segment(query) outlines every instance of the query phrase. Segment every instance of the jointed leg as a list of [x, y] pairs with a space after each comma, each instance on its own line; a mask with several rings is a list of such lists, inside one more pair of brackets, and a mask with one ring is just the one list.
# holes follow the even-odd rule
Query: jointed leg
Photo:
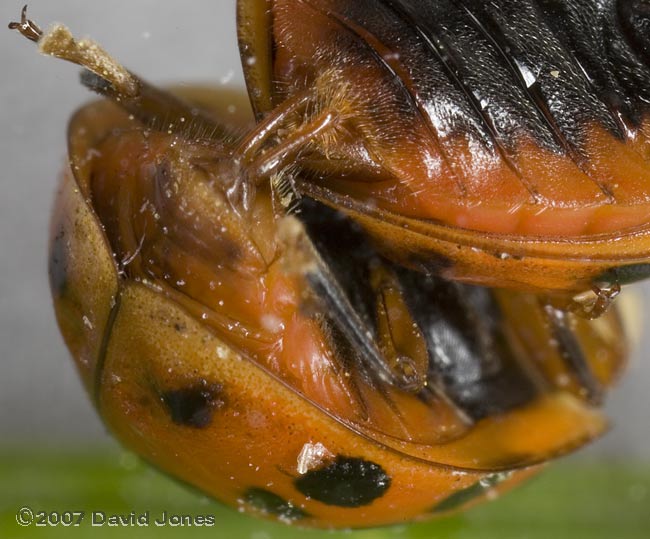
[[9, 28], [18, 30], [22, 35], [36, 43], [42, 53], [74, 63], [83, 67], [82, 82], [92, 90], [113, 100], [145, 125], [157, 130], [183, 133], [188, 138], [194, 133], [220, 140], [233, 135], [228, 128], [220, 124], [213, 118], [168, 92], [158, 89], [130, 72], [95, 42], [88, 39], [76, 40], [65, 26], [57, 24], [44, 33], [35, 22], [26, 18], [26, 5], [22, 11], [20, 22], [9, 23]]

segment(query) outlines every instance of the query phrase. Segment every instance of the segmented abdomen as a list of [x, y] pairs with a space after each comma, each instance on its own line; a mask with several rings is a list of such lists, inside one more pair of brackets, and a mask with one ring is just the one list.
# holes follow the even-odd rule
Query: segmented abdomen
[[[315, 86], [320, 100], [344, 110], [347, 120], [346, 132], [362, 138], [365, 152], [353, 152], [335, 138], [321, 143], [329, 157], [347, 162], [336, 175], [331, 162], [326, 165], [327, 186], [396, 212], [472, 229], [530, 235], [577, 235], [610, 232], [645, 224], [650, 213], [650, 163], [648, 159], [649, 126], [646, 116], [650, 95], [647, 30], [650, 11], [642, 2], [551, 1], [407, 0], [340, 0], [295, 2], [280, 0], [273, 2], [274, 73], [278, 100], [301, 88], [301, 82]], [[369, 178], [366, 160], [382, 173]], [[310, 168], [320, 169], [319, 160]]]

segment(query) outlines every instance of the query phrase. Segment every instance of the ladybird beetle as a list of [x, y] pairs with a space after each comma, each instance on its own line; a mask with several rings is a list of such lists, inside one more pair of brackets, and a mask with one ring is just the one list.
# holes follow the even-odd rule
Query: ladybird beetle
[[[59, 24], [44, 34], [23, 12], [21, 23], [11, 23], [47, 53], [83, 65], [82, 82], [110, 99], [84, 106], [72, 118], [68, 131], [69, 163], [57, 195], [51, 230], [49, 274], [58, 324], [97, 411], [118, 439], [156, 466], [228, 504], [285, 522], [324, 527], [365, 527], [425, 518], [462, 508], [511, 487], [535, 472], [541, 463], [579, 447], [603, 432], [607, 424], [597, 405], [624, 365], [627, 350], [618, 309], [612, 308], [593, 321], [550, 307], [541, 297], [525, 291], [490, 289], [446, 280], [395, 264], [381, 255], [354, 220], [315, 200], [295, 199], [278, 173], [259, 184], [248, 151], [263, 131], [243, 117], [232, 126], [221, 121], [233, 95], [188, 88], [172, 93], [154, 88], [122, 67], [92, 41], [77, 41]], [[254, 182], [254, 196], [240, 196]]]
[[298, 190], [354, 217], [374, 238], [377, 247], [399, 263], [475, 284], [549, 292], [559, 296], [634, 281], [650, 276], [650, 54], [650, 15], [646, 2], [622, 1], [588, 2], [572, 0], [354, 0], [238, 0], [240, 49], [251, 100], [259, 120], [279, 133], [275, 154], [284, 146], [287, 159], [298, 159], [304, 172], [296, 181]]

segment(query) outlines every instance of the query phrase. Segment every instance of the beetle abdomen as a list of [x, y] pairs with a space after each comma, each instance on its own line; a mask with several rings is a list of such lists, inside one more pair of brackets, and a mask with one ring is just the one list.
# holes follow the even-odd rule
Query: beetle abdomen
[[[477, 469], [496, 469], [534, 464], [587, 442], [605, 427], [587, 387], [564, 357], [576, 355], [555, 341], [535, 296], [513, 292], [504, 296], [487, 289], [450, 283], [395, 266], [379, 257], [358, 229], [333, 211], [308, 201], [303, 208], [305, 225], [325, 263], [299, 261], [272, 209], [271, 192], [260, 190], [249, 213], [238, 214], [227, 202], [224, 190], [232, 162], [229, 146], [182, 139], [178, 135], [144, 130], [102, 103], [85, 108], [72, 123], [70, 140], [73, 162], [84, 162], [74, 177], [83, 196], [75, 197], [91, 207], [114, 259], [108, 263], [119, 277], [117, 292], [111, 282], [111, 313], [106, 319], [86, 317], [100, 326], [92, 335], [104, 332], [100, 347], [88, 346], [79, 353], [86, 377], [95, 379], [95, 397], [100, 404], [106, 397], [107, 341], [115, 342], [114, 333], [127, 289], [143, 286], [181, 309], [224, 343], [214, 358], [218, 362], [224, 349], [233, 351], [337, 421], [404, 454], [435, 463]], [[221, 381], [200, 377], [187, 386], [164, 389], [160, 396], [175, 422], [204, 424], [211, 410], [222, 405]], [[595, 371], [590, 346], [603, 348], [593, 386], [607, 388], [622, 362], [624, 348], [586, 320], [573, 319], [571, 343], [588, 372]], [[518, 442], [512, 450], [503, 446], [500, 434], [507, 424], [508, 437], [534, 420], [539, 438]], [[59, 317], [64, 322], [80, 312], [70, 293], [56, 292]], [[613, 335], [621, 332], [615, 309], [601, 320]], [[174, 325], [180, 341], [160, 344], [162, 349], [182, 342], [185, 322]], [[544, 365], [529, 360], [528, 343], [545, 359]], [[68, 254], [55, 249], [52, 267]], [[414, 370], [420, 383], [411, 384], [407, 372]], [[79, 331], [61, 323], [67, 337]], [[93, 159], [81, 161], [91, 147]], [[75, 235], [64, 222], [63, 234]], [[556, 383], [561, 373], [567, 382], [563, 385]], [[546, 420], [561, 414], [563, 422]], [[102, 120], [116, 125], [107, 131]]]
[[[466, 2], [408, 0], [300, 2], [277, 0], [272, 2], [273, 73], [276, 103], [309, 87], [315, 88], [323, 107], [338, 108], [344, 118], [341, 133], [320, 141], [320, 151], [330, 159], [326, 164], [314, 154], [307, 167], [325, 177], [321, 181], [332, 190], [406, 216], [429, 219], [466, 229], [532, 236], [575, 236], [617, 231], [645, 224], [650, 210], [650, 168], [647, 156], [648, 127], [644, 120], [650, 96], [650, 73], [646, 61], [641, 7], [617, 2], [533, 1]], [[345, 140], [350, 132], [363, 141], [363, 149]]]

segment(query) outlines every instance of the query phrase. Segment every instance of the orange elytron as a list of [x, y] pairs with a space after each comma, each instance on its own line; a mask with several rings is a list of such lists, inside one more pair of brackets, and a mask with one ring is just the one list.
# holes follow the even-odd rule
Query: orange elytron
[[[68, 136], [70, 161], [57, 196], [51, 231], [50, 280], [59, 326], [97, 410], [117, 438], [158, 467], [230, 505], [288, 523], [325, 527], [365, 527], [426, 518], [460, 509], [512, 487], [536, 471], [541, 463], [580, 447], [605, 431], [606, 421], [598, 407], [626, 361], [627, 347], [618, 310], [614, 307], [592, 321], [549, 305], [546, 298], [527, 291], [485, 288], [431, 276], [389, 260], [365, 234], [366, 222], [344, 204], [331, 208], [333, 188], [345, 174], [362, 174], [348, 152], [341, 161], [338, 132], [322, 156], [312, 117], [306, 123], [304, 110], [324, 121], [316, 128], [326, 138], [331, 113], [290, 96], [280, 103], [259, 79], [258, 124], [246, 116], [224, 123], [225, 107], [242, 97], [201, 89], [168, 92], [156, 89], [126, 70], [92, 41], [77, 42], [60, 24], [44, 34], [24, 13], [21, 22], [11, 24], [48, 53], [84, 66], [83, 83], [110, 99], [83, 107], [71, 120]], [[367, 140], [362, 132], [349, 131], [347, 143], [363, 154]], [[346, 86], [340, 81], [328, 95], [347, 107]], [[288, 67], [287, 53], [277, 46], [275, 62], [263, 64]], [[285, 5], [278, 1], [269, 12], [279, 24]], [[315, 201], [296, 192], [316, 193], [324, 185], [328, 195]], [[304, 74], [306, 96], [321, 83]], [[289, 159], [308, 170], [307, 177], [285, 164]], [[353, 201], [354, 181], [341, 197]], [[297, 2], [298, 8], [311, 10], [317, 2]], [[420, 166], [417, 154], [410, 151], [413, 170]], [[262, 110], [272, 104], [275, 111], [262, 119]], [[403, 170], [396, 186], [409, 184]], [[363, 111], [355, 105], [347, 119]], [[243, 21], [244, 35], [253, 19]], [[322, 186], [311, 186], [316, 175]]]
[[518, 1], [448, 0], [238, 0], [240, 46], [251, 99], [258, 118], [287, 133], [279, 143], [293, 159], [298, 146], [300, 167], [309, 172], [297, 181], [299, 190], [354, 217], [374, 238], [379, 249], [401, 264], [476, 284], [560, 293], [578, 293], [600, 284], [623, 283], [647, 277], [650, 272], [650, 67], [648, 62], [647, 7], [637, 2]]

